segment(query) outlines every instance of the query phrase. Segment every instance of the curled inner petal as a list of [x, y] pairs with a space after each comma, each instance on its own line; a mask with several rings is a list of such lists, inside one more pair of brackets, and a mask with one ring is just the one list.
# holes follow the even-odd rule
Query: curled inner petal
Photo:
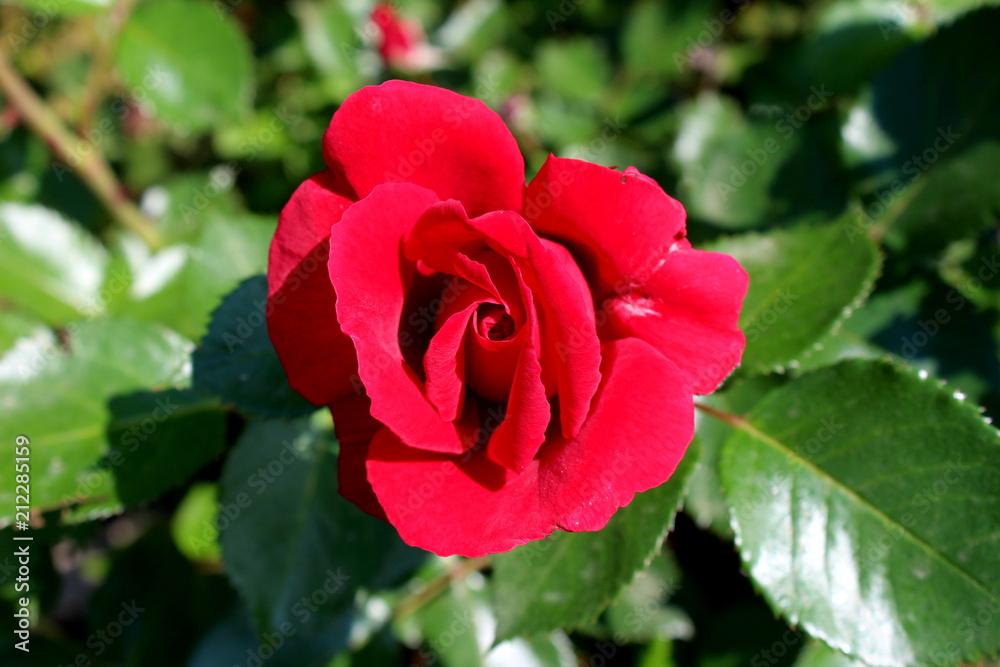
[[478, 309], [476, 315], [478, 320], [476, 328], [479, 335], [483, 338], [493, 341], [502, 341], [512, 338], [515, 332], [515, 323], [504, 307], [497, 304], [483, 304]]
[[475, 334], [466, 337], [467, 377], [468, 387], [482, 397], [495, 402], [508, 402], [517, 367], [523, 339], [515, 330], [513, 320], [502, 307], [496, 304], [481, 304], [470, 323], [470, 327]]

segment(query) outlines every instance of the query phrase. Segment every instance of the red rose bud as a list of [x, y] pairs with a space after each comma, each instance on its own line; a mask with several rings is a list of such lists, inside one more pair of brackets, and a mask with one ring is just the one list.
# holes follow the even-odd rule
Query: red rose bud
[[322, 142], [327, 169], [302, 184], [282, 211], [269, 258], [268, 331], [293, 388], [315, 404], [330, 406], [340, 447], [339, 493], [366, 511], [392, 524], [407, 543], [442, 554], [478, 555], [505, 551], [558, 530], [597, 531], [637, 493], [661, 485], [671, 476], [693, 436], [693, 395], [711, 393], [740, 362], [745, 342], [737, 322], [749, 279], [732, 256], [694, 249], [686, 239], [684, 208], [634, 167], [621, 172], [587, 162], [551, 156], [527, 186], [521, 152], [502, 120], [480, 101], [430, 86], [391, 80], [353, 93], [335, 114]]
[[441, 61], [438, 52], [428, 45], [421, 26], [414, 22], [401, 18], [391, 3], [377, 3], [371, 14], [371, 18], [378, 31], [378, 51], [385, 66], [405, 71], [421, 71], [433, 68]]

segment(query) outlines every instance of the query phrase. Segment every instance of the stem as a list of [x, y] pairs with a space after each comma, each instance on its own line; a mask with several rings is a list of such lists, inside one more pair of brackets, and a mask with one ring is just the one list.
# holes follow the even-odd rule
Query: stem
[[722, 411], [705, 404], [695, 403], [696, 408], [713, 417], [728, 424], [733, 427], [745, 430], [752, 430], [751, 424], [741, 417], [733, 414]]
[[395, 613], [396, 619], [402, 619], [415, 612], [444, 592], [454, 583], [463, 580], [474, 572], [480, 571], [490, 566], [492, 557], [488, 555], [476, 558], [464, 559], [452, 569], [426, 584], [402, 600], [396, 607]]
[[108, 14], [104, 26], [105, 34], [99, 37], [80, 99], [77, 124], [77, 133], [84, 137], [93, 126], [97, 108], [104, 94], [104, 88], [111, 66], [112, 52], [119, 32], [134, 7], [135, 0], [122, 0], [115, 4]]
[[92, 143], [73, 135], [54, 112], [34, 91], [15, 69], [6, 53], [0, 51], [0, 88], [30, 127], [44, 140], [56, 157], [64, 163], [63, 167], [75, 169], [82, 179], [119, 223], [138, 234], [151, 249], [155, 250], [163, 245], [162, 235], [153, 222], [142, 213], [124, 194], [124, 189], [103, 157]]

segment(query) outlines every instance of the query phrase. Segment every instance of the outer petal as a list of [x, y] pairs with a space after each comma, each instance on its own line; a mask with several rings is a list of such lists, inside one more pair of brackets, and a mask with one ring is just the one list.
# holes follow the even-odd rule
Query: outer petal
[[367, 479], [366, 463], [371, 439], [383, 426], [370, 416], [370, 400], [362, 394], [338, 401], [330, 406], [339, 445], [338, 468], [338, 491], [343, 497], [352, 502], [364, 511], [385, 521], [386, 517]]
[[379, 184], [406, 181], [435, 191], [440, 199], [458, 199], [473, 216], [500, 209], [520, 210], [524, 181], [523, 159], [515, 141], [499, 116], [478, 100], [436, 87], [394, 80], [377, 86], [366, 87], [349, 96], [334, 116], [324, 136], [324, 156], [330, 166], [343, 172], [360, 197], [365, 197]]
[[587, 275], [599, 298], [605, 293], [644, 283], [678, 240], [685, 236], [685, 213], [683, 207], [650, 179], [578, 160], [550, 157], [529, 185], [525, 197], [524, 215], [539, 234], [560, 242], [569, 247]]
[[686, 376], [695, 393], [705, 394], [713, 392], [739, 363], [745, 346], [745, 338], [738, 326], [740, 308], [748, 286], [748, 276], [736, 260], [726, 254], [696, 250], [680, 250], [670, 254], [644, 287], [644, 293], [626, 293], [609, 298], [603, 305], [608, 317], [601, 334], [604, 338], [634, 336], [648, 342], [677, 365]]
[[357, 370], [353, 343], [340, 330], [335, 311], [336, 298], [326, 270], [330, 228], [341, 219], [343, 213], [353, 202], [353, 192], [333, 172], [327, 171], [311, 177], [298, 188], [282, 211], [277, 230], [270, 246], [268, 274], [269, 289], [268, 332], [292, 387], [315, 404], [329, 403], [353, 392], [350, 378]]
[[665, 482], [676, 468], [693, 436], [694, 410], [690, 388], [677, 368], [649, 345], [637, 339], [627, 338], [603, 345], [602, 375], [604, 379], [594, 401], [594, 408], [575, 440], [558, 439], [548, 442], [542, 452], [539, 480], [542, 501], [553, 513], [560, 528], [572, 531], [601, 530], [618, 508], [630, 503], [635, 493], [647, 490]]
[[471, 450], [464, 456], [449, 456], [406, 447], [390, 430], [384, 428], [373, 439], [367, 464], [368, 478], [388, 519], [407, 543], [443, 555], [458, 554], [471, 557], [507, 551], [517, 546], [546, 536], [555, 528], [550, 513], [541, 506], [538, 492], [537, 461], [519, 475], [493, 462], [479, 450]]
[[377, 187], [370, 195], [353, 206], [331, 232], [329, 274], [337, 294], [337, 314], [343, 330], [354, 342], [358, 357], [358, 374], [372, 402], [371, 415], [394, 430], [409, 446], [461, 454], [463, 447], [453, 424], [442, 419], [423, 393], [424, 384], [407, 362], [400, 341], [400, 323], [408, 319], [404, 304], [416, 273], [415, 265], [402, 256], [402, 239], [419, 217], [437, 198], [431, 191], [409, 184], [391, 184]]
[[739, 364], [745, 341], [736, 323], [747, 286], [747, 276], [735, 260], [721, 254], [693, 251], [685, 238], [684, 209], [651, 180], [631, 168], [622, 173], [585, 162], [550, 157], [526, 192], [525, 214], [538, 233], [559, 240], [572, 249], [592, 286], [605, 323], [599, 332], [603, 341], [634, 335], [650, 343], [682, 370], [696, 393], [710, 393]]

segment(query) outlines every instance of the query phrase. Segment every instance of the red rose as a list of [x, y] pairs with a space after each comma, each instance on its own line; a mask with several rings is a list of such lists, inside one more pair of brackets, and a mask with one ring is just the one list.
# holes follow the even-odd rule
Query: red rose
[[330, 405], [340, 445], [340, 492], [364, 510], [393, 524], [406, 542], [442, 554], [478, 555], [504, 551], [557, 530], [598, 530], [635, 495], [669, 479], [693, 434], [693, 394], [711, 393], [739, 362], [745, 342], [736, 322], [748, 279], [732, 257], [692, 249], [685, 237], [685, 210], [653, 181], [631, 168], [623, 173], [587, 162], [551, 157], [526, 187], [522, 155], [500, 118], [479, 101], [431, 86], [394, 81], [356, 91], [337, 111], [323, 139], [327, 170], [302, 183], [282, 212], [269, 257], [269, 333], [293, 387], [313, 403]]
[[378, 50], [384, 65], [402, 70], [414, 72], [430, 69], [441, 64], [441, 55], [427, 43], [422, 27], [418, 23], [401, 18], [392, 4], [383, 2], [376, 5], [372, 11], [370, 17], [379, 34]]

